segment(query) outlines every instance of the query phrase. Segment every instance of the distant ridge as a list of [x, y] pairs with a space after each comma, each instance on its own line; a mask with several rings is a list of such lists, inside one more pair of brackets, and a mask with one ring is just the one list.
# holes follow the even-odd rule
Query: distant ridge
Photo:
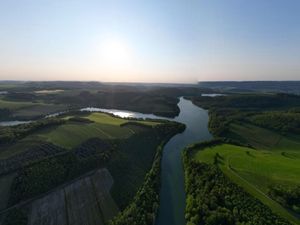
[[248, 92], [246, 91], [253, 92], [251, 91], [272, 92], [280, 92], [291, 93], [300, 94], [300, 81], [207, 81], [203, 82], [198, 82], [198, 86], [204, 88], [210, 88], [225, 91], [241, 91]]

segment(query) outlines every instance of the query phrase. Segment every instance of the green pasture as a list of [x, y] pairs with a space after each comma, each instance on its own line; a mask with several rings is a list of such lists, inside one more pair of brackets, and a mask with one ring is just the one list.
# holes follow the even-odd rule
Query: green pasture
[[218, 162], [217, 164], [229, 178], [241, 186], [252, 195], [259, 199], [271, 208], [275, 212], [295, 223], [299, 223], [299, 220], [295, 219], [289, 212], [276, 202], [267, 196], [268, 187], [276, 184], [289, 185], [300, 185], [300, 152], [290, 151], [283, 152], [277, 151], [269, 151], [259, 150], [227, 144], [222, 144], [213, 147], [209, 147], [195, 153], [194, 159], [201, 162], [213, 164], [215, 161], [216, 154], [218, 153]]
[[[35, 147], [46, 141], [65, 148], [70, 149], [77, 146], [83, 142], [91, 138], [96, 137], [104, 139], [125, 139], [130, 137], [136, 133], [143, 132], [147, 129], [143, 126], [138, 126], [139, 123], [151, 127], [156, 126], [160, 122], [142, 121], [136, 121], [138, 124], [130, 124], [123, 126], [120, 125], [128, 122], [128, 120], [110, 116], [110, 115], [103, 113], [93, 113], [86, 117], [95, 122], [94, 123], [74, 122], [68, 121], [64, 124], [39, 130], [11, 145], [1, 147], [0, 155], [0, 159], [6, 159]], [[68, 119], [73, 116], [68, 116], [63, 119]]]
[[[122, 124], [128, 122], [128, 120], [110, 116], [110, 115], [103, 113], [93, 113], [85, 117], [95, 122], [93, 123], [67, 122], [67, 123], [53, 128], [45, 129], [37, 133], [34, 137], [30, 137], [44, 140], [68, 149], [72, 148], [91, 138], [96, 137], [104, 139], [124, 139], [128, 138], [137, 132], [141, 132], [141, 128], [135, 129], [131, 126], [119, 126]], [[157, 122], [147, 122], [147, 125], [152, 126]], [[146, 123], [143, 121], [139, 122], [140, 123]]]
[[128, 120], [116, 117], [110, 116], [109, 114], [101, 113], [93, 113], [86, 117], [87, 118], [97, 123], [106, 124], [112, 125], [119, 126], [124, 123], [127, 122], [128, 122]]
[[0, 108], [6, 108], [12, 110], [21, 109], [19, 108], [29, 107], [37, 105], [39, 105], [39, 103], [25, 102], [8, 101], [1, 99], [0, 100]]
[[65, 105], [47, 104], [40, 102], [32, 102], [12, 101], [8, 101], [1, 99], [0, 100], [0, 108], [4, 108], [8, 109], [12, 112], [12, 116], [26, 120], [41, 116], [46, 116], [46, 115], [61, 111], [65, 111], [67, 108]]
[[248, 143], [252, 146], [258, 149], [266, 150], [279, 151], [300, 151], [300, 135], [290, 135], [292, 134], [283, 135], [271, 130], [259, 127], [251, 124], [245, 123], [238, 124], [234, 123], [229, 126], [229, 132], [227, 136], [231, 138], [236, 139], [244, 143]]
[[21, 153], [25, 152], [40, 145], [41, 143], [41, 141], [35, 138], [26, 138], [24, 139], [19, 141], [11, 145], [5, 146], [1, 146], [0, 156], [0, 160], [3, 160], [9, 158], [18, 154]]

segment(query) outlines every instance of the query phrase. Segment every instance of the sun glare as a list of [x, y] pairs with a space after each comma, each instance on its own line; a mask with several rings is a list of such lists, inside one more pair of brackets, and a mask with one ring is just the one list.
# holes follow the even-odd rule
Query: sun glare
[[112, 67], [112, 68], [117, 69], [113, 67], [129, 67], [131, 65], [132, 59], [132, 52], [129, 46], [126, 42], [116, 39], [110, 39], [103, 41], [100, 51], [101, 57], [106, 66]]

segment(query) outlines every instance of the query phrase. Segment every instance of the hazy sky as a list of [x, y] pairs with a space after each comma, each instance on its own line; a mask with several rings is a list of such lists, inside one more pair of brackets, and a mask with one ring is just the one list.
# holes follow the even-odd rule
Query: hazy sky
[[300, 80], [300, 0], [138, 0], [134, 1], [120, 0], [0, 0], [0, 79], [43, 80], [80, 80], [158, 82], [194, 82], [201, 80]]

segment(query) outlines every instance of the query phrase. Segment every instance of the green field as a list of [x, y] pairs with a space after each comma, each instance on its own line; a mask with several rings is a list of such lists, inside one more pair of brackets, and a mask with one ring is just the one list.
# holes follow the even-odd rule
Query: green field
[[0, 100], [0, 108], [6, 108], [12, 110], [18, 109], [26, 107], [37, 106], [35, 105], [40, 105], [39, 103], [25, 102], [8, 101], [1, 99]]
[[[53, 128], [45, 129], [32, 136], [31, 136], [24, 140], [32, 139], [33, 140], [42, 140], [47, 141], [59, 146], [69, 149], [74, 147], [91, 138], [96, 137], [103, 139], [126, 139], [132, 136], [135, 132], [139, 132], [147, 128], [143, 127], [136, 129], [131, 126], [119, 126], [128, 122], [128, 120], [110, 116], [110, 115], [103, 113], [93, 113], [88, 116], [84, 117], [89, 119], [95, 123], [86, 123], [74, 122], [68, 121], [67, 123]], [[159, 123], [155, 122], [143, 121], [138, 121], [138, 123], [149, 125], [149, 127], [153, 126]]]
[[267, 151], [259, 150], [227, 144], [222, 144], [212, 147], [206, 148], [195, 153], [194, 158], [198, 161], [212, 164], [217, 153], [219, 154], [218, 165], [227, 176], [232, 180], [243, 187], [244, 189], [267, 205], [275, 212], [295, 223], [299, 223], [300, 221], [296, 219], [285, 209], [280, 205], [269, 197], [267, 195], [268, 187], [278, 184], [287, 185], [300, 185], [300, 152], [289, 151], [282, 155], [282, 152], [276, 151]]
[[10, 110], [11, 114], [10, 116], [19, 120], [28, 120], [48, 115], [54, 113], [62, 111], [66, 111], [67, 107], [66, 105], [48, 104], [40, 102], [20, 101], [9, 101], [1, 99], [0, 100], [0, 108], [2, 109], [6, 109]]
[[[10, 145], [1, 147], [0, 155], [0, 159], [6, 159], [35, 147], [46, 141], [64, 148], [69, 149], [76, 147], [88, 139], [96, 137], [103, 139], [126, 139], [134, 135], [134, 134], [142, 132], [146, 130], [148, 125], [149, 128], [160, 124], [159, 122], [145, 121], [135, 121], [137, 125], [131, 124], [126, 124], [129, 120], [113, 117], [104, 113], [93, 113], [85, 117], [95, 122], [93, 123], [84, 123], [67, 121], [65, 124], [40, 130]], [[66, 121], [73, 116], [65, 116]], [[147, 126], [138, 126], [138, 124], [147, 125]]]
[[256, 126], [248, 123], [232, 123], [229, 127], [229, 132], [226, 136], [233, 139], [238, 140], [243, 143], [247, 143], [254, 147], [258, 149], [266, 150], [279, 151], [300, 151], [300, 136], [295, 134], [291, 135], [292, 134], [285, 135], [285, 136], [274, 131]]
[[[91, 138], [112, 139], [126, 139], [137, 133], [147, 130], [147, 126], [152, 127], [160, 124], [159, 122], [143, 121], [135, 121], [135, 124], [127, 124], [129, 120], [113, 117], [104, 113], [93, 113], [88, 116], [84, 116], [95, 123], [74, 122], [68, 121], [64, 124], [57, 126], [42, 129], [31, 134], [24, 138], [19, 140], [15, 143], [5, 146], [1, 146], [0, 159], [6, 159], [34, 148], [40, 145], [46, 141], [64, 148], [70, 149], [79, 145], [83, 142]], [[73, 116], [65, 116], [66, 121]], [[139, 126], [138, 124], [142, 124], [144, 126]]]

